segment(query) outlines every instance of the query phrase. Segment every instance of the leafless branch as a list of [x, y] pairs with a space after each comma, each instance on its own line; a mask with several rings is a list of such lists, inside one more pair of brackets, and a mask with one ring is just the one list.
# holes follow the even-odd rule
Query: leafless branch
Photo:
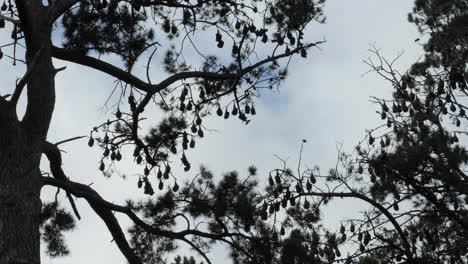
[[16, 84], [16, 87], [11, 99], [10, 102], [14, 107], [17, 103], [23, 90], [27, 83], [30, 79], [33, 72], [41, 55], [43, 50], [44, 50], [44, 46], [42, 46], [36, 53], [33, 58], [33, 59], [26, 72], [22, 79]]

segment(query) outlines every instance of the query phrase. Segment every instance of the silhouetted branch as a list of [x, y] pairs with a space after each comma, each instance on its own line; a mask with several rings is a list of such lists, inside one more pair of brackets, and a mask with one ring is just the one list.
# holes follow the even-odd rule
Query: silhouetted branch
[[[55, 0], [52, 12], [51, 13], [51, 23], [55, 22], [61, 15], [69, 9], [75, 4], [79, 2], [79, 0]], [[155, 1], [147, 4], [154, 7], [157, 6], [163, 6], [168, 7], [179, 8], [190, 9], [199, 8], [206, 4], [210, 2], [210, 0], [206, 0], [202, 1], [199, 1], [195, 4], [191, 4], [187, 3], [188, 4], [179, 3], [172, 1], [162, 2], [164, 1]], [[220, 0], [219, 2], [227, 3], [233, 5], [240, 5], [234, 1], [233, 1]], [[247, 5], [246, 8], [253, 8]]]
[[111, 64], [84, 54], [78, 51], [68, 50], [53, 46], [52, 53], [53, 57], [82, 65], [87, 66], [105, 73], [134, 86], [136, 88], [149, 93], [154, 94], [166, 88], [175, 82], [187, 79], [200, 78], [210, 80], [229, 80], [238, 79], [257, 68], [266, 64], [282, 58], [288, 57], [298, 52], [303, 49], [307, 49], [318, 45], [324, 43], [324, 40], [293, 49], [289, 52], [271, 56], [252, 65], [247, 67], [236, 73], [220, 73], [201, 71], [192, 71], [176, 73], [157, 84], [152, 85], [129, 73]]
[[78, 0], [55, 0], [51, 12], [50, 22], [53, 23], [62, 15], [74, 5], [80, 1]]
[[88, 136], [76, 136], [78, 137], [74, 137], [60, 141], [54, 144], [57, 146], [61, 144], [62, 144], [72, 141], [80, 139], [87, 137]]
[[[154, 235], [158, 235], [167, 238], [180, 240], [185, 242], [187, 241], [186, 237], [191, 235], [210, 239], [223, 241], [227, 243], [229, 242], [224, 239], [227, 237], [242, 237], [248, 239], [246, 235], [239, 233], [226, 232], [218, 234], [213, 234], [191, 229], [175, 232], [164, 230], [152, 225], [148, 224], [138, 217], [130, 208], [112, 203], [105, 200], [93, 189], [89, 186], [68, 180], [47, 177], [43, 177], [43, 184], [57, 187], [68, 191], [74, 195], [74, 196], [86, 199], [91, 206], [102, 218], [107, 216], [101, 216], [106, 211], [112, 215], [111, 211], [122, 213], [126, 215], [132, 220], [134, 224], [141, 228], [145, 231]], [[111, 231], [115, 229], [114, 225], [118, 225], [118, 223], [113, 224], [110, 220], [106, 223]]]
[[254, 64], [243, 69], [237, 73], [231, 73], [221, 74], [209, 72], [201, 72], [197, 71], [187, 72], [183, 72], [175, 74], [167, 78], [161, 82], [157, 86], [163, 89], [176, 82], [181, 80], [193, 78], [201, 78], [211, 80], [221, 80], [238, 79], [257, 68], [266, 64], [277, 60], [283, 58], [288, 57], [295, 53], [298, 53], [300, 50], [309, 48], [324, 43], [324, 41], [321, 41], [313, 43], [303, 46], [305, 47], [299, 47], [290, 51], [286, 53], [282, 53], [278, 55], [271, 56]]
[[0, 19], [2, 19], [9, 22], [13, 23], [15, 25], [19, 26], [21, 25], [21, 21], [19, 20], [14, 19], [10, 17], [0, 14]]
[[15, 91], [14, 92], [10, 101], [13, 106], [16, 106], [17, 103], [24, 88], [30, 79], [33, 71], [35, 69], [40, 56], [41, 56], [43, 49], [44, 51], [44, 46], [42, 46], [35, 54], [31, 63], [27, 69], [26, 73], [16, 85]]
[[64, 60], [90, 67], [108, 74], [116, 78], [134, 86], [139, 89], [146, 92], [152, 92], [156, 89], [155, 85], [151, 85], [135, 76], [111, 64], [106, 62], [84, 54], [80, 51], [68, 50], [54, 46], [52, 49], [52, 56], [58, 59]]
[[8, 101], [5, 99], [7, 98], [11, 95], [3, 95], [5, 96], [0, 96], [0, 109], [5, 107], [8, 106]]
[[406, 257], [407, 255], [408, 260], [412, 260], [413, 256], [411, 252], [411, 247], [409, 243], [406, 235], [401, 228], [400, 224], [396, 220], [390, 212], [378, 202], [362, 194], [354, 192], [341, 193], [327, 192], [329, 193], [309, 192], [305, 192], [300, 194], [303, 196], [308, 196], [331, 197], [342, 197], [340, 198], [347, 197], [356, 198], [364, 201], [370, 204], [377, 209], [383, 213], [395, 228], [401, 239], [404, 249]]
[[[60, 151], [56, 146], [51, 143], [47, 142], [46, 141], [43, 145], [43, 150], [48, 159], [49, 159], [51, 171], [53, 176], [58, 179], [67, 180], [67, 178], [63, 171], [61, 167], [62, 161]], [[80, 215], [77, 209], [73, 199], [68, 191], [66, 191], [67, 196], [74, 212], [78, 219], [81, 219]]]
[[211, 264], [212, 263], [208, 257], [207, 256], [205, 252], [204, 252], [192, 242], [189, 240], [185, 238], [181, 240], [183, 241], [189, 245], [195, 250], [206, 260], [208, 264]]
[[[117, 244], [120, 250], [131, 264], [141, 264], [141, 262], [137, 256], [133, 252], [127, 241], [123, 232], [117, 220], [111, 211], [107, 208], [102, 206], [95, 201], [101, 200], [100, 195], [88, 186], [87, 190], [95, 199], [86, 199], [92, 208], [101, 218], [105, 223]], [[57, 184], [50, 184], [51, 180], [59, 181], [65, 183], [70, 182], [64, 173], [61, 167], [62, 160], [60, 152], [56, 145], [48, 142], [44, 142], [43, 147], [43, 151], [49, 160], [52, 174], [55, 178], [55, 179], [48, 177], [43, 177], [44, 181], [44, 184], [49, 184], [61, 188], [61, 187]], [[82, 197], [65, 188], [63, 188], [67, 193], [67, 195], [78, 218], [80, 218], [70, 193], [72, 193], [78, 197]]]

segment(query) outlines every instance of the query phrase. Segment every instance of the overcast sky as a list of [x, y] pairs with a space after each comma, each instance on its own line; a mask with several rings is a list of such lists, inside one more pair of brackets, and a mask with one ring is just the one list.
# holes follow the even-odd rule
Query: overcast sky
[[[294, 60], [290, 69], [290, 74], [279, 93], [264, 94], [257, 102], [257, 115], [247, 127], [234, 118], [227, 121], [215, 118], [208, 121], [207, 126], [220, 131], [208, 134], [204, 139], [197, 142], [197, 148], [189, 153], [194, 169], [203, 162], [218, 175], [233, 169], [244, 171], [250, 164], [255, 164], [261, 173], [281, 165], [274, 155], [289, 159], [292, 165], [296, 163], [302, 138], [308, 140], [304, 150], [303, 161], [308, 166], [318, 165], [325, 169], [333, 167], [336, 160], [338, 142], [342, 142], [345, 150], [349, 152], [364, 135], [365, 130], [380, 124], [379, 116], [375, 112], [377, 108], [369, 102], [369, 95], [388, 95], [391, 91], [388, 84], [372, 74], [361, 76], [370, 69], [361, 61], [369, 56], [369, 44], [375, 44], [386, 57], [394, 58], [400, 50], [406, 51], [398, 63], [399, 69], [405, 69], [421, 55], [414, 40], [417, 34], [415, 27], [405, 21], [413, 1], [403, 0], [384, 1], [380, 0], [329, 0], [325, 9], [327, 24], [312, 26], [309, 33], [312, 39], [319, 40], [324, 38], [328, 41], [318, 49], [310, 52], [307, 60]], [[93, 70], [61, 61], [55, 61], [56, 67], [67, 66], [67, 70], [57, 75], [57, 103], [49, 138], [53, 142], [74, 136], [87, 135], [93, 126], [106, 119], [106, 113], [102, 108], [111, 90], [113, 79]], [[72, 253], [69, 257], [52, 260], [44, 256], [43, 263], [83, 264], [88, 262], [97, 263], [125, 263], [105, 226], [82, 199], [76, 202], [82, 216], [76, 231], [66, 235]], [[125, 181], [117, 177], [110, 180], [104, 179], [97, 169], [101, 150], [88, 148], [85, 140], [64, 145], [64, 169], [71, 179], [87, 184], [91, 183], [106, 199], [119, 203], [137, 193], [135, 176]], [[338, 215], [356, 212], [359, 204], [337, 203], [326, 213], [331, 222]], [[43, 196], [46, 200], [56, 191], [52, 188], [44, 188]], [[216, 264], [222, 257], [224, 252], [212, 252]], [[3, 75], [12, 70], [3, 63], [1, 67]]]

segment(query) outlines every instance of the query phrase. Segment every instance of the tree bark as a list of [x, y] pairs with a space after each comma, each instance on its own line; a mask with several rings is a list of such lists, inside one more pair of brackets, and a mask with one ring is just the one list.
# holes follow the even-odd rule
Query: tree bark
[[[52, 27], [47, 8], [43, 6], [41, 1], [31, 1], [17, 0], [16, 2], [21, 22], [21, 28], [25, 35], [26, 49], [26, 60], [28, 68], [32, 70], [27, 83], [27, 104], [25, 116], [19, 121], [14, 103], [2, 105], [0, 111], [0, 264], [40, 264], [40, 233], [39, 229], [41, 208], [40, 191], [42, 186], [40, 166], [40, 161], [42, 153], [42, 144], [46, 138], [55, 104], [55, 87], [54, 80], [55, 70], [52, 63], [51, 50], [51, 31]], [[40, 50], [40, 56], [33, 67], [30, 67], [34, 57]]]
[[28, 145], [28, 136], [21, 128], [15, 114], [12, 110], [4, 112], [2, 108], [0, 112], [1, 127], [0, 132], [0, 264], [35, 264], [40, 263], [40, 247], [39, 220], [41, 210], [40, 191], [41, 184], [40, 180], [39, 159]]

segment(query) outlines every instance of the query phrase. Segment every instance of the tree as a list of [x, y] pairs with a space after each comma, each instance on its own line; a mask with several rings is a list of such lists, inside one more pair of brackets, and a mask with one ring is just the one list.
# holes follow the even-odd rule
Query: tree
[[[396, 68], [395, 62], [402, 54], [394, 60], [386, 59], [376, 47], [371, 50], [375, 58], [367, 61], [372, 70], [378, 74], [394, 88], [393, 98], [373, 98], [379, 109], [378, 114], [385, 121], [383, 125], [369, 131], [353, 153], [340, 152], [336, 167], [325, 174], [316, 168], [294, 173], [285, 166], [272, 171], [270, 178], [270, 197], [266, 202], [264, 215], [268, 213], [277, 221], [272, 209], [277, 203], [293, 205], [295, 210], [288, 209], [285, 224], [296, 210], [302, 214], [313, 212], [319, 215], [308, 219], [308, 226], [296, 216], [294, 226], [301, 231], [291, 230], [290, 237], [304, 236], [291, 246], [291, 238], [282, 239], [282, 247], [295, 251], [282, 256], [293, 258], [285, 263], [308, 263], [305, 259], [317, 263], [331, 263], [343, 261], [349, 263], [467, 263], [468, 206], [468, 177], [465, 170], [468, 159], [466, 147], [466, 93], [468, 74], [467, 63], [468, 1], [429, 1], [415, 1], [415, 6], [408, 20], [417, 25], [422, 35], [415, 40], [421, 43], [425, 53], [423, 58], [404, 73]], [[362, 218], [343, 219], [336, 230], [326, 230], [314, 219], [319, 219], [320, 211], [336, 197], [362, 200], [370, 206]], [[342, 249], [349, 251], [348, 256], [342, 257]]]
[[[79, 214], [74, 205], [74, 197], [84, 198], [105, 223], [122, 253], [130, 263], [159, 263], [162, 251], [169, 251], [174, 248], [174, 241], [181, 241], [190, 245], [209, 261], [203, 250], [214, 241], [222, 241], [232, 246], [236, 256], [258, 262], [262, 259], [252, 255], [240, 246], [265, 245], [265, 241], [253, 235], [231, 231], [238, 225], [253, 226], [264, 233], [268, 228], [254, 220], [256, 196], [251, 192], [255, 182], [239, 182], [235, 173], [228, 174], [218, 186], [209, 182], [209, 173], [202, 171], [199, 184], [209, 184], [210, 193], [204, 193], [191, 184], [180, 186], [171, 171], [170, 160], [180, 159], [186, 172], [191, 169], [187, 149], [195, 147], [195, 141], [204, 137], [203, 118], [212, 113], [228, 118], [234, 115], [247, 124], [256, 112], [254, 99], [262, 90], [278, 86], [285, 77], [288, 70], [278, 64], [297, 54], [306, 57], [308, 49], [319, 44], [304, 42], [304, 30], [311, 21], [323, 22], [322, 6], [325, 0], [310, 1], [294, 0], [219, 1], [215, 0], [182, 1], [56, 0], [44, 4], [40, 1], [17, 0], [4, 2], [1, 8], [0, 26], [11, 31], [12, 42], [9, 51], [13, 65], [25, 61], [26, 72], [10, 93], [0, 96], [0, 187], [0, 263], [40, 263], [40, 233], [50, 254], [56, 257], [69, 252], [63, 240], [62, 231], [74, 229], [74, 218], [59, 206], [59, 201], [41, 202], [39, 194], [44, 184], [64, 189], [78, 219]], [[154, 183], [161, 190], [166, 186], [173, 187], [156, 199], [119, 205], [108, 202], [89, 186], [71, 180], [64, 173], [59, 145], [78, 138], [73, 138], [57, 143], [48, 142], [47, 137], [55, 102], [55, 78], [64, 68], [54, 68], [53, 58], [90, 67], [117, 79], [115, 90], [119, 93], [114, 110], [115, 116], [91, 130], [88, 145], [101, 147], [103, 151], [99, 169], [107, 176], [112, 177], [110, 168], [123, 158], [133, 159], [141, 168], [142, 173], [138, 184], [148, 196], [155, 194]], [[181, 232], [172, 230], [177, 219], [186, 216], [173, 213], [188, 203], [187, 215], [207, 217], [214, 225], [202, 231], [189, 227]], [[152, 104], [167, 113], [147, 135], [142, 134], [140, 126], [144, 121], [145, 112]], [[160, 60], [168, 76], [156, 83], [152, 82], [150, 69], [156, 49], [164, 49], [165, 55]], [[249, 205], [244, 208], [248, 212], [238, 212], [232, 203], [245, 202], [236, 193], [229, 202], [215, 193], [228, 190], [244, 192]], [[129, 232], [131, 237], [129, 243], [115, 216], [115, 211], [126, 215], [136, 224]], [[198, 43], [202, 37], [214, 38], [216, 47], [225, 53], [204, 54]], [[132, 69], [136, 63], [142, 63], [143, 58], [147, 60], [146, 81]], [[189, 63], [183, 56], [186, 49], [193, 49], [202, 58], [199, 62]], [[42, 174], [39, 166], [43, 153], [50, 163], [50, 176]], [[19, 98], [26, 93], [26, 111], [23, 117], [18, 117], [17, 110]], [[120, 57], [121, 63], [114, 65], [105, 61], [110, 55]], [[202, 198], [206, 195], [212, 195], [216, 202], [214, 207]], [[53, 42], [52, 34], [63, 33], [60, 44]], [[237, 217], [230, 221], [226, 220], [228, 214]], [[17, 50], [24, 49], [24, 57], [18, 54]], [[255, 171], [252, 167], [249, 174], [253, 175]]]
[[468, 27], [467, 1], [416, 1], [413, 11], [409, 16], [409, 21], [417, 25], [423, 38], [428, 40], [423, 45], [425, 55], [422, 60], [412, 65], [410, 70], [401, 75], [391, 65], [373, 65], [374, 69], [391, 83], [395, 90], [392, 100], [377, 100], [382, 107], [381, 114], [382, 119], [387, 119], [387, 126], [393, 130], [387, 132], [381, 137], [386, 142], [393, 142], [382, 146], [381, 150], [369, 155], [364, 153], [363, 158], [368, 164], [370, 172], [374, 173], [376, 177], [373, 188], [374, 194], [382, 199], [391, 194], [395, 199], [394, 203], [412, 201], [411, 211], [401, 213], [401, 218], [408, 221], [405, 225], [408, 240], [411, 241], [413, 255], [427, 263], [464, 263], [466, 257], [468, 222], [467, 214], [468, 178], [466, 174], [467, 152], [464, 142], [465, 129], [467, 117], [465, 112], [467, 108], [463, 98], [466, 94], [468, 74], [466, 66], [468, 59], [468, 39], [466, 34]]
[[[370, 67], [392, 85], [394, 92], [391, 99], [373, 98], [380, 109], [379, 114], [386, 124], [370, 131], [352, 154], [339, 153], [336, 167], [325, 173], [317, 167], [303, 170], [299, 162], [297, 173], [288, 167], [285, 160], [281, 167], [270, 170], [267, 186], [258, 186], [256, 167], [249, 167], [245, 176], [237, 171], [226, 172], [218, 182], [209, 170], [203, 167], [187, 183], [173, 173], [174, 161], [180, 159], [185, 171], [193, 172], [189, 151], [205, 134], [204, 118], [212, 113], [226, 119], [235, 116], [247, 124], [255, 113], [255, 98], [262, 90], [277, 87], [286, 76], [287, 62], [282, 68], [279, 64], [297, 54], [306, 57], [307, 49], [321, 43], [304, 43], [304, 29], [312, 21], [323, 22], [322, 1], [287, 0], [227, 1], [90, 1], [59, 0], [47, 4], [19, 0], [3, 4], [0, 26], [8, 25], [12, 32], [11, 59], [14, 64], [25, 61], [27, 71], [10, 94], [0, 96], [0, 187], [0, 263], [39, 263], [39, 245], [41, 237], [50, 255], [59, 256], [69, 253], [62, 232], [74, 229], [75, 218], [59, 204], [63, 201], [40, 202], [39, 193], [42, 186], [48, 185], [63, 189], [76, 217], [80, 217], [74, 205], [74, 197], [84, 198], [105, 223], [119, 248], [129, 263], [162, 263], [165, 253], [175, 251], [178, 242], [187, 243], [207, 264], [211, 262], [206, 252], [219, 242], [227, 246], [233, 263], [276, 263], [280, 264], [311, 263], [467, 263], [467, 177], [464, 169], [468, 160], [463, 141], [466, 131], [460, 128], [467, 121], [465, 100], [467, 79], [467, 0], [445, 1], [415, 1], [415, 7], [408, 19], [420, 29], [425, 56], [403, 74], [376, 49], [372, 50], [378, 60], [368, 60]], [[120, 205], [108, 202], [89, 186], [70, 180], [62, 169], [60, 145], [81, 137], [74, 137], [54, 144], [46, 141], [54, 104], [54, 78], [62, 69], [53, 68], [53, 58], [91, 67], [116, 78], [113, 114], [107, 121], [92, 128], [87, 145], [101, 147], [103, 154], [98, 166], [105, 177], [111, 177], [120, 160], [127, 158], [134, 161], [141, 170], [137, 185], [149, 198]], [[362, 218], [343, 218], [336, 229], [324, 228], [321, 219], [322, 212], [335, 198], [359, 200], [369, 205]], [[165, 55], [159, 60], [168, 76], [156, 84], [152, 82], [150, 67], [158, 59], [155, 52], [163, 48]], [[164, 112], [164, 117], [146, 134], [142, 129], [148, 110], [155, 106]], [[134, 224], [126, 233], [121, 229], [114, 212], [129, 217]], [[28, 94], [25, 117], [19, 118], [16, 110], [23, 90]], [[219, 52], [205, 53], [201, 41], [202, 37], [212, 39]], [[48, 158], [51, 174], [42, 174], [38, 167], [43, 153]], [[201, 56], [198, 62], [184, 60], [189, 48]], [[53, 44], [52, 32], [63, 32], [62, 45]], [[195, 258], [175, 257], [175, 263], [196, 263]], [[146, 74], [134, 69], [140, 62], [148, 65]], [[16, 56], [16, 48], [25, 50], [25, 59]], [[119, 57], [117, 66], [104, 60]]]
[[[465, 138], [467, 117], [465, 100], [468, 78], [467, 57], [468, 1], [439, 1], [415, 1], [415, 6], [408, 20], [417, 25], [422, 35], [416, 41], [421, 42], [425, 53], [423, 59], [413, 64], [408, 71], [402, 72], [395, 68], [395, 60], [387, 60], [376, 47], [371, 50], [376, 58], [366, 61], [371, 68], [394, 88], [393, 98], [387, 99], [373, 98], [380, 108], [379, 113], [385, 124], [368, 132], [365, 138], [351, 154], [340, 154], [338, 166], [327, 175], [329, 193], [321, 188], [311, 186], [312, 179], [310, 175], [321, 175], [317, 172], [292, 177], [297, 184], [296, 197], [329, 197], [356, 198], [367, 202], [370, 206], [363, 219], [343, 220], [338, 232], [342, 244], [355, 244], [356, 251], [347, 257], [346, 262], [369, 263], [466, 263], [468, 222], [467, 206], [468, 200], [468, 178], [466, 174], [467, 154]], [[301, 190], [304, 183], [309, 191]]]

